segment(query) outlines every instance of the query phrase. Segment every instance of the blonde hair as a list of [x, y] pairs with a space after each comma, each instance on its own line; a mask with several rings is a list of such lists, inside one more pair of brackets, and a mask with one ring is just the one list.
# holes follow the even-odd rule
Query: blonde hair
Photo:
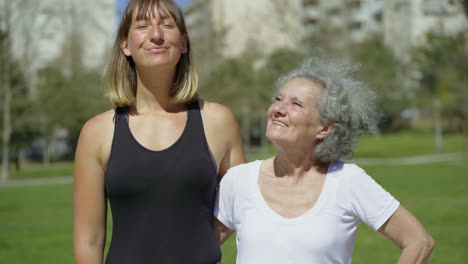
[[137, 82], [137, 75], [133, 58], [125, 56], [121, 48], [121, 43], [128, 35], [135, 9], [137, 10], [136, 19], [145, 19], [149, 14], [156, 17], [154, 10], [158, 12], [158, 17], [163, 18], [173, 17], [182, 35], [187, 35], [187, 52], [181, 55], [176, 67], [176, 72], [170, 94], [173, 103], [186, 103], [192, 101], [196, 96], [198, 88], [198, 76], [195, 67], [192, 63], [190, 42], [182, 13], [179, 7], [171, 0], [131, 0], [122, 15], [121, 21], [117, 32], [109, 62], [106, 68], [106, 94], [114, 105], [119, 107], [130, 106], [134, 104], [136, 98]]

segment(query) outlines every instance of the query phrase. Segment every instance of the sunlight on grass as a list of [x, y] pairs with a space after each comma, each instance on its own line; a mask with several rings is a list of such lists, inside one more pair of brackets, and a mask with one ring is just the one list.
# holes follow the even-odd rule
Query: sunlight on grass
[[[389, 166], [363, 166], [367, 172], [416, 216], [436, 240], [437, 244], [429, 263], [464, 263], [468, 257], [468, 229], [464, 228], [468, 217], [468, 193], [466, 189], [468, 185], [468, 162], [453, 161], [433, 164]], [[72, 184], [55, 185], [15, 187], [0, 187], [0, 254], [2, 263], [72, 263]], [[355, 157], [405, 157], [417, 155], [430, 155], [435, 152], [431, 134], [402, 134], [363, 138]], [[395, 263], [400, 251], [393, 243], [364, 225], [358, 230], [353, 263]], [[12, 171], [12, 179], [61, 176], [71, 176], [73, 172], [73, 162], [59, 162], [47, 167], [34, 163], [26, 163], [20, 172]], [[449, 135], [444, 138], [444, 152], [467, 151], [468, 136]], [[223, 264], [234, 264], [236, 254], [234, 235], [222, 246]], [[271, 145], [248, 152], [248, 160], [262, 159], [274, 155], [276, 149]], [[109, 234], [112, 225], [108, 224]], [[111, 239], [109, 235], [107, 245]]]

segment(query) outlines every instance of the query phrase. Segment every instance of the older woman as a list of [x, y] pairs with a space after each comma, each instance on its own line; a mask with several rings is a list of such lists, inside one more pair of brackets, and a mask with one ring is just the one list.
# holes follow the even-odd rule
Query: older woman
[[279, 89], [269, 110], [266, 137], [278, 148], [278, 154], [271, 158], [242, 165], [230, 169], [221, 182], [214, 213], [219, 221], [214, 224], [221, 244], [233, 231], [237, 231], [237, 264], [286, 263], [351, 263], [356, 231], [360, 221], [365, 223], [396, 243], [402, 250], [398, 263], [425, 263], [434, 245], [434, 241], [416, 218], [357, 165], [338, 161], [343, 157], [349, 156], [359, 134], [375, 127], [379, 119], [372, 96], [363, 83], [352, 80], [349, 76], [354, 67], [342, 65], [334, 61], [323, 59], [310, 59], [301, 66], [280, 79], [277, 83]]

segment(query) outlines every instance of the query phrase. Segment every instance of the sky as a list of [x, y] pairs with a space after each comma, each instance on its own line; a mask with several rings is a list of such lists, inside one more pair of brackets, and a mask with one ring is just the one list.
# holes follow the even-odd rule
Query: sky
[[[121, 14], [125, 8], [129, 0], [116, 0], [116, 4], [117, 14], [118, 18], [122, 17], [121, 16]], [[192, 0], [174, 0], [180, 7], [184, 7], [188, 5]], [[119, 22], [120, 21], [117, 21], [117, 26]]]
[[175, 1], [179, 6], [184, 7], [192, 1], [193, 0], [175, 0]]
[[[116, 5], [118, 10], [121, 12], [121, 10], [123, 10], [128, 2], [128, 0], [116, 0]], [[175, 0], [175, 1], [179, 6], [184, 7], [192, 1], [193, 0]]]

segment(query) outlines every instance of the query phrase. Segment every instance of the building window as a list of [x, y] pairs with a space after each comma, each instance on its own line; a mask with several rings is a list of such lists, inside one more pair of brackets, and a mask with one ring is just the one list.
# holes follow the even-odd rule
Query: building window
[[361, 1], [359, 0], [353, 0], [348, 2], [348, 7], [351, 8], [361, 8]]
[[330, 15], [340, 15], [341, 11], [339, 7], [335, 7], [330, 9], [326, 12]]
[[374, 14], [374, 20], [379, 23], [381, 23], [383, 18], [383, 16], [382, 12], [377, 12], [379, 13]]
[[428, 16], [443, 16], [452, 14], [457, 13], [457, 6], [454, 0], [444, 0], [446, 1], [440, 0], [425, 0], [423, 3], [422, 7], [423, 9], [423, 13]]
[[319, 0], [303, 0], [303, 5], [306, 6], [317, 6], [319, 4]]
[[317, 18], [309, 17], [307, 18], [305, 18], [303, 22], [305, 26], [306, 25], [315, 25], [319, 23], [317, 22], [319, 22]]
[[361, 29], [362, 25], [362, 22], [357, 21], [353, 21], [355, 22], [352, 22], [348, 25], [349, 29], [355, 31]]

